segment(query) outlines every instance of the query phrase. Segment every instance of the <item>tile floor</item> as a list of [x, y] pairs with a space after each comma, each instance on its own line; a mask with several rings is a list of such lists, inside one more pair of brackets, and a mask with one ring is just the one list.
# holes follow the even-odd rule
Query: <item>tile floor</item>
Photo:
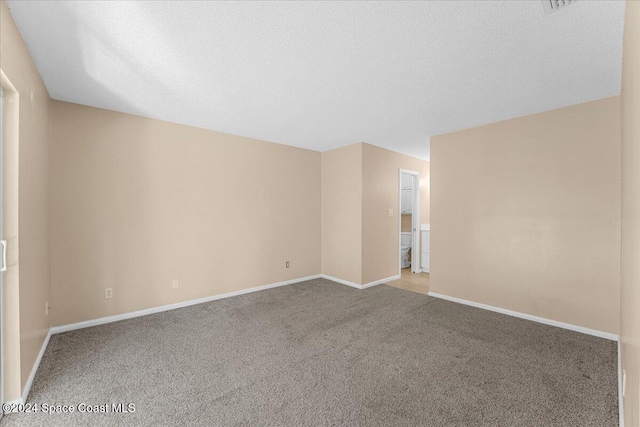
[[429, 290], [429, 273], [412, 273], [410, 268], [403, 268], [401, 271], [401, 278], [397, 280], [387, 283], [390, 287], [391, 286], [422, 294], [427, 294]]

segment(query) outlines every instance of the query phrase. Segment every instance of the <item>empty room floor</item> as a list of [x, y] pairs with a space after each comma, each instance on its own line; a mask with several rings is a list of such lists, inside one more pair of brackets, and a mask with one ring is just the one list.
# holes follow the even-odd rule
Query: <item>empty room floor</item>
[[402, 289], [426, 295], [429, 291], [429, 273], [412, 273], [410, 268], [403, 268], [401, 271], [401, 278], [387, 283], [388, 285]]
[[3, 426], [78, 425], [130, 426], [185, 425], [217, 426], [246, 425], [315, 426], [319, 425], [396, 426], [498, 425], [503, 426], [618, 426], [617, 367], [617, 346], [615, 342], [401, 290], [385, 285], [361, 290], [319, 279], [52, 336], [32, 388], [28, 402], [98, 405], [115, 402], [135, 404], [135, 413], [69, 414], [9, 414], [2, 422]]

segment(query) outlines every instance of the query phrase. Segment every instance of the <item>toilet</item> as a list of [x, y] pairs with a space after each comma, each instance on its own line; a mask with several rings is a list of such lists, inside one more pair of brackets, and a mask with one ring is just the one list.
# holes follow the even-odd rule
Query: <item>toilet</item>
[[412, 232], [401, 232], [401, 268], [405, 268], [410, 267], [411, 263], [409, 260], [409, 252], [411, 248], [412, 244]]

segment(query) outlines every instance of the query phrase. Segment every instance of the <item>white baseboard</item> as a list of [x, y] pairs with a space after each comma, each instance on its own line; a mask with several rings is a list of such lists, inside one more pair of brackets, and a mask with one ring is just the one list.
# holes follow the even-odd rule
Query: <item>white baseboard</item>
[[131, 312], [70, 324], [55, 327], [51, 328], [51, 334], [56, 334], [79, 329], [110, 323], [176, 309], [203, 303], [222, 299], [245, 294], [269, 289], [310, 280], [320, 278], [320, 275], [314, 275], [275, 283], [231, 292], [177, 303]]
[[532, 321], [544, 324], [574, 331], [615, 341], [619, 339], [618, 335], [575, 325], [527, 314], [497, 307], [449, 296], [431, 292], [427, 295], [434, 297], [491, 311]]
[[322, 278], [352, 287], [359, 289], [365, 289], [381, 284], [386, 283], [390, 281], [396, 280], [400, 278], [400, 275], [397, 275], [371, 282], [362, 285], [352, 282], [348, 281], [324, 274], [320, 274]]
[[36, 374], [40, 365], [42, 359], [48, 345], [52, 332], [50, 328], [41, 348], [36, 360], [32, 368], [31, 372], [23, 390], [21, 398], [10, 401], [5, 403], [14, 404], [22, 404], [26, 403], [30, 390]]
[[363, 289], [361, 287], [362, 285], [335, 277], [328, 275], [324, 274], [320, 274], [321, 278], [333, 281], [342, 284], [359, 289]]
[[400, 279], [401, 275], [397, 275], [371, 282], [367, 283], [368, 284], [361, 285], [361, 289], [366, 289], [377, 285], [386, 283], [395, 280]]
[[17, 399], [15, 399], [10, 401], [4, 402], [5, 404], [12, 405], [20, 405], [24, 403], [23, 399], [21, 398]]

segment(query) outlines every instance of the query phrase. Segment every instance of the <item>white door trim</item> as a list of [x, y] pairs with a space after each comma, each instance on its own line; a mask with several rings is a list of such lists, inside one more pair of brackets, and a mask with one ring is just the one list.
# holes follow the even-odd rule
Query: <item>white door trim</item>
[[[4, 347], [3, 340], [4, 336], [3, 329], [3, 301], [2, 297], [3, 293], [3, 279], [2, 274], [6, 269], [6, 241], [1, 240], [3, 251], [2, 267], [0, 270], [0, 404], [4, 402], [4, 371]], [[0, 82], [0, 240], [3, 235], [2, 229], [3, 207], [3, 190], [2, 186], [4, 165], [2, 164], [4, 156], [3, 149], [2, 133], [3, 125], [2, 112], [3, 94], [2, 85]], [[0, 419], [2, 419], [4, 414], [4, 408], [0, 408]]]
[[[5, 73], [0, 68], [0, 121], [2, 121], [0, 128], [0, 162], [2, 162], [2, 167], [0, 171], [3, 175], [0, 180], [0, 189], [3, 190], [7, 182], [4, 178], [6, 175], [6, 168], [4, 167], [10, 159], [6, 155], [6, 147], [10, 145], [18, 148], [19, 116], [19, 93], [9, 80]], [[4, 389], [8, 387], [8, 383], [4, 365], [6, 361], [6, 351], [5, 342], [7, 338], [6, 328], [9, 326], [4, 322], [4, 317], [8, 314], [1, 308], [8, 302], [3, 300], [3, 296], [6, 290], [8, 284], [5, 275], [1, 277], [2, 283], [0, 286], [0, 403], [4, 403]], [[0, 205], [0, 227], [7, 221], [7, 201], [3, 193]], [[4, 248], [2, 271], [7, 270], [6, 253], [6, 242]], [[7, 230], [2, 226], [2, 239], [7, 239]], [[0, 407], [0, 420], [4, 411]], [[12, 129], [10, 134], [7, 129]], [[3, 104], [7, 100], [7, 105]], [[0, 271], [0, 275], [5, 274]], [[6, 122], [3, 120], [7, 118]]]
[[624, 381], [622, 362], [622, 356], [621, 352], [622, 350], [622, 346], [621, 337], [619, 336], [617, 345], [618, 351], [618, 390], [619, 412], [619, 427], [625, 427], [624, 412], [623, 380]]

